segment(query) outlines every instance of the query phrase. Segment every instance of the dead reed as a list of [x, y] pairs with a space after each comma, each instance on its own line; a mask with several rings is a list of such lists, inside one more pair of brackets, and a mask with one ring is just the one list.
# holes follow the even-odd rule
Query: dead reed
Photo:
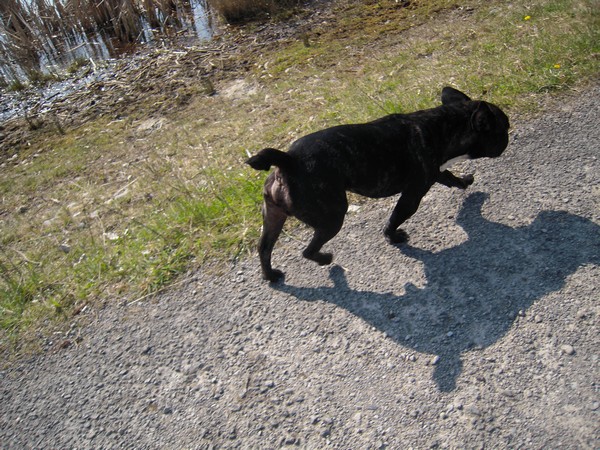
[[109, 50], [129, 44], [147, 40], [148, 35], [163, 34], [174, 28], [178, 29], [182, 27], [182, 17], [190, 24], [194, 20], [191, 8], [191, 0], [1, 0], [0, 5], [0, 76], [5, 80], [17, 80], [25, 77], [31, 80], [36, 77], [36, 73], [49, 71], [51, 63], [66, 65], [79, 57], [71, 51], [81, 47], [86, 43], [92, 43], [101, 39]]
[[285, 9], [298, 2], [294, 0], [207, 0], [211, 7], [215, 11], [229, 23], [235, 23], [242, 22], [262, 14], [268, 14], [273, 13], [281, 9]]

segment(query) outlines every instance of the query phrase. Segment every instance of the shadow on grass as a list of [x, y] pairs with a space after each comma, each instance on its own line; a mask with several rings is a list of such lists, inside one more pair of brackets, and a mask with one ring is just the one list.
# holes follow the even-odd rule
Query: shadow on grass
[[406, 245], [399, 248], [403, 253], [424, 263], [427, 285], [421, 289], [411, 284], [405, 286], [405, 294], [401, 296], [390, 294], [356, 290], [349, 287], [343, 269], [335, 265], [329, 270], [334, 287], [306, 288], [276, 283], [273, 288], [307, 301], [322, 300], [339, 305], [385, 333], [400, 344], [420, 352], [438, 355], [433, 377], [441, 391], [453, 391], [462, 369], [461, 353], [492, 345], [506, 334], [519, 314], [545, 295], [561, 288], [569, 275], [585, 264], [600, 265], [600, 227], [587, 219], [561, 211], [542, 211], [530, 225], [517, 228], [489, 221], [482, 217], [481, 210], [487, 195], [475, 192], [466, 199], [457, 219], [468, 235], [468, 240], [460, 245], [434, 253]]

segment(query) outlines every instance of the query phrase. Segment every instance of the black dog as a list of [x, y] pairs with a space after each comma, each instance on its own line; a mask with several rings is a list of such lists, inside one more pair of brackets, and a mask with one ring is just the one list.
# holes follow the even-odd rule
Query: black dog
[[442, 106], [406, 114], [393, 114], [368, 123], [332, 127], [303, 137], [294, 142], [287, 153], [271, 148], [264, 149], [246, 162], [256, 170], [268, 170], [273, 165], [278, 168], [267, 178], [264, 188], [263, 228], [259, 246], [260, 260], [264, 279], [274, 282], [281, 278], [284, 273], [271, 267], [271, 256], [274, 245], [288, 216], [293, 216], [315, 229], [314, 236], [302, 255], [324, 266], [332, 262], [332, 254], [319, 252], [323, 245], [337, 234], [341, 228], [348, 206], [346, 190], [375, 199], [402, 193], [384, 230], [386, 238], [394, 244], [406, 241], [408, 235], [398, 227], [416, 212], [421, 200], [435, 182], [451, 187], [466, 188], [473, 182], [473, 175], [458, 177], [445, 169], [456, 160], [500, 156], [508, 144], [509, 119], [496, 105], [481, 101], [472, 101], [467, 95], [447, 86], [442, 92]]

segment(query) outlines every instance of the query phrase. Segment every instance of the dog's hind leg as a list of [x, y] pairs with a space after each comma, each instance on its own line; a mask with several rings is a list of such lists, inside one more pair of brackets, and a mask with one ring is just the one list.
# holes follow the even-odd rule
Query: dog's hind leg
[[343, 217], [340, 221], [334, 225], [333, 224], [325, 227], [316, 228], [312, 240], [303, 252], [303, 256], [308, 259], [315, 261], [320, 265], [326, 265], [331, 263], [333, 259], [333, 255], [330, 253], [322, 253], [320, 251], [324, 244], [330, 240], [338, 233], [342, 226], [343, 221]]
[[[315, 261], [320, 265], [326, 265], [331, 263], [333, 259], [332, 254], [319, 252], [323, 245], [337, 235], [342, 227], [344, 219], [348, 206], [347, 200], [344, 193], [339, 196], [336, 202], [330, 203], [325, 207], [311, 209], [310, 217], [302, 214], [296, 215], [299, 219], [306, 223], [314, 229], [314, 234], [312, 240], [303, 252], [303, 256], [308, 259]], [[327, 198], [332, 199], [331, 192]], [[325, 193], [322, 197], [325, 198]]]
[[265, 199], [263, 206], [263, 227], [258, 249], [260, 259], [263, 278], [271, 282], [276, 282], [285, 275], [280, 271], [272, 268], [271, 261], [271, 257], [274, 246], [281, 232], [288, 215], [282, 208]]

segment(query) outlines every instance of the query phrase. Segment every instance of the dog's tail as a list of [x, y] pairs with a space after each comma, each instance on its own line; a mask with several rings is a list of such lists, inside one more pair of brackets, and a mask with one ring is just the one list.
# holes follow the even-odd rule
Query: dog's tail
[[269, 170], [272, 165], [276, 166], [285, 171], [291, 171], [295, 164], [294, 158], [287, 153], [273, 148], [265, 148], [247, 160], [246, 163], [256, 170]]

